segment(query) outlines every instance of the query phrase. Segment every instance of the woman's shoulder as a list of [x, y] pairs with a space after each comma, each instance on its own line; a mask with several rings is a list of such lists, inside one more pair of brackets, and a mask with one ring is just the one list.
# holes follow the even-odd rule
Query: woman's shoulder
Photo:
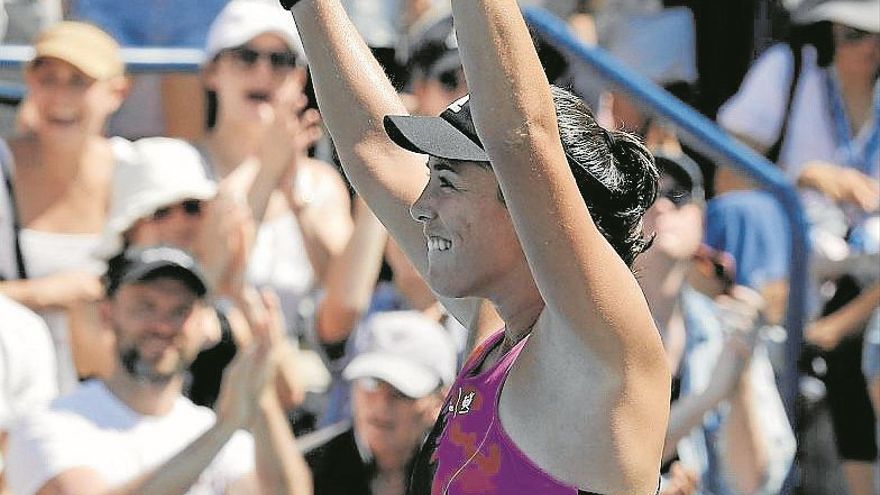
[[334, 183], [338, 185], [344, 185], [344, 179], [338, 168], [327, 162], [319, 159], [309, 157], [309, 158], [304, 159], [300, 165], [302, 169], [313, 175], [318, 181], [329, 183]]

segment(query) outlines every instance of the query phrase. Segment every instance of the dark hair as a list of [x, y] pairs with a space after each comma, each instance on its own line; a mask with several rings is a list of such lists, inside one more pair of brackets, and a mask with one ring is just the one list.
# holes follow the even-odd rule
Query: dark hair
[[[588, 106], [577, 96], [566, 90], [551, 85], [562, 144], [568, 156], [568, 161], [582, 196], [598, 229], [628, 266], [632, 266], [635, 258], [650, 246], [652, 239], [644, 235], [642, 227], [642, 216], [655, 201], [659, 187], [659, 173], [651, 154], [636, 136], [622, 131], [607, 131], [598, 124]], [[596, 184], [597, 179], [611, 192], [610, 196]]]

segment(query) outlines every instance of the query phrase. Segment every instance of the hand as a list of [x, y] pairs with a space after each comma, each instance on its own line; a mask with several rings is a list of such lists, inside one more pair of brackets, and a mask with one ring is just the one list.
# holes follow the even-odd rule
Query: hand
[[225, 180], [221, 183], [217, 196], [206, 206], [202, 219], [194, 250], [213, 288], [219, 293], [229, 295], [240, 289], [244, 282], [244, 273], [255, 233], [255, 228], [247, 205], [242, 195], [236, 194], [233, 183]]
[[753, 347], [757, 336], [756, 327], [760, 324], [761, 313], [765, 306], [765, 301], [761, 294], [756, 291], [744, 286], [734, 285], [727, 294], [722, 294], [714, 299], [719, 311], [722, 323], [728, 331], [744, 333], [748, 344]]
[[867, 212], [876, 211], [880, 206], [880, 182], [877, 181], [855, 169], [839, 166], [831, 163], [819, 161], [813, 161], [806, 164], [798, 179], [798, 186], [815, 189], [837, 203], [844, 203], [853, 205]]
[[837, 325], [832, 324], [826, 317], [811, 324], [804, 334], [805, 341], [818, 347], [824, 351], [830, 351], [837, 347], [843, 336], [839, 330]]
[[263, 143], [260, 153], [260, 161], [265, 173], [269, 173], [279, 178], [290, 173], [290, 168], [295, 168], [297, 159], [302, 156], [311, 145], [321, 137], [320, 116], [315, 109], [305, 109], [309, 101], [303, 90], [305, 83], [305, 71], [298, 71], [296, 78], [277, 89], [272, 101], [261, 105], [260, 112], [263, 125]]
[[256, 342], [245, 348], [240, 348], [236, 356], [224, 374], [218, 399], [218, 422], [224, 422], [237, 428], [247, 427], [253, 419], [258, 407], [260, 400], [266, 389], [275, 367], [270, 346], [265, 342]]
[[725, 327], [727, 337], [706, 390], [713, 401], [720, 401], [730, 397], [738, 389], [740, 382], [744, 377], [758, 337], [757, 329], [760, 311], [763, 306], [763, 300], [757, 292], [741, 286], [735, 286], [729, 295], [716, 298], [722, 323]]
[[696, 493], [698, 486], [697, 472], [683, 466], [680, 462], [675, 462], [671, 468], [666, 486], [662, 490], [659, 495], [692, 495]]
[[266, 342], [270, 347], [277, 365], [274, 372], [274, 386], [267, 389], [260, 399], [264, 403], [279, 403], [283, 408], [291, 409], [301, 404], [305, 397], [305, 386], [298, 371], [297, 350], [285, 339], [285, 329], [284, 320], [277, 295], [271, 289], [264, 289], [258, 294], [250, 290], [251, 296], [255, 295], [257, 300], [249, 298], [249, 307], [245, 313], [250, 315], [252, 334], [256, 340]]

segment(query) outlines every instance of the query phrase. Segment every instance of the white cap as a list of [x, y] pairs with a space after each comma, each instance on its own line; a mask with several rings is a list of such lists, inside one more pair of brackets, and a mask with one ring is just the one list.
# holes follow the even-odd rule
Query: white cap
[[216, 185], [207, 177], [201, 155], [194, 147], [185, 141], [162, 137], [143, 138], [132, 143], [130, 151], [118, 159], [114, 173], [109, 216], [97, 254], [101, 258], [107, 259], [118, 253], [123, 247], [123, 234], [140, 219], [149, 216], [158, 209], [189, 199], [209, 200], [215, 196], [217, 191]]
[[255, 0], [231, 0], [214, 20], [207, 35], [205, 50], [205, 63], [210, 62], [219, 53], [223, 50], [243, 45], [261, 34], [268, 33], [276, 34], [282, 37], [296, 55], [298, 60], [304, 65], [307, 60], [302, 43], [290, 13], [282, 9], [277, 1]]
[[874, 33], [880, 32], [880, 0], [787, 0], [784, 5], [792, 11], [792, 19], [799, 24], [808, 24], [823, 21], [828, 21]]
[[425, 397], [443, 385], [448, 386], [454, 382], [456, 371], [456, 353], [455, 346], [450, 336], [442, 326], [418, 312], [412, 311], [381, 312], [371, 317], [359, 330], [365, 333], [366, 346], [344, 370], [343, 375], [348, 381], [363, 378], [374, 378], [384, 381], [411, 398]]

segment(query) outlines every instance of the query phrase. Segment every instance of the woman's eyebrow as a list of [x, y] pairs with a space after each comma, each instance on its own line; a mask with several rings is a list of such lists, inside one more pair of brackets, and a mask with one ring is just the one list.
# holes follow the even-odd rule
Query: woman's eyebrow
[[458, 169], [451, 162], [447, 160], [438, 159], [429, 161], [429, 166], [432, 170], [437, 171], [448, 171], [454, 174], [459, 174]]

